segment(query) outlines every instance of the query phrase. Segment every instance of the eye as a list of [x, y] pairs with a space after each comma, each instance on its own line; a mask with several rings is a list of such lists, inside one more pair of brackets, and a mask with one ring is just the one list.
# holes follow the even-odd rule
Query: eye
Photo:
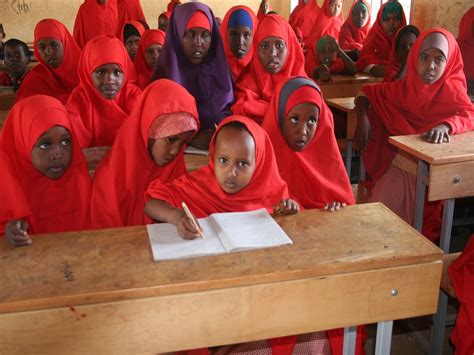
[[265, 50], [269, 48], [268, 44], [266, 43], [261, 43], [260, 46], [261, 49]]
[[201, 35], [202, 37], [203, 38], [209, 38], [211, 35], [212, 34], [208, 31], [204, 31], [204, 33], [203, 31]]
[[49, 148], [50, 147], [50, 143], [48, 142], [44, 142], [40, 144], [39, 143], [38, 147], [43, 150], [45, 150]]
[[97, 69], [95, 72], [95, 74], [101, 76], [105, 75], [105, 70], [103, 69]]
[[424, 61], [426, 61], [428, 58], [429, 57], [425, 54], [421, 54], [419, 57], [419, 60]]
[[52, 49], [57, 49], [59, 46], [58, 42], [51, 42], [50, 45]]
[[177, 141], [177, 137], [175, 136], [168, 136], [170, 137], [166, 137], [166, 141], [171, 144], [172, 144]]
[[62, 146], [69, 146], [71, 144], [71, 140], [70, 138], [66, 138], [62, 140], [61, 143]]
[[190, 30], [189, 30], [185, 32], [185, 37], [188, 38], [193, 38], [194, 36], [194, 32]]
[[119, 68], [115, 68], [113, 72], [115, 76], [121, 75], [123, 73], [121, 69]]
[[294, 125], [298, 124], [299, 120], [300, 119], [296, 116], [292, 116], [291, 118], [290, 116], [289, 122]]
[[438, 57], [435, 59], [435, 63], [439, 65], [440, 64], [444, 63], [445, 61], [444, 57]]
[[313, 125], [314, 125], [318, 122], [317, 121], [316, 117], [310, 117], [308, 120], [308, 124]]
[[227, 158], [221, 157], [220, 158], [219, 156], [218, 161], [221, 165], [225, 165], [228, 161]]
[[238, 166], [244, 168], [248, 166], [249, 165], [248, 162], [244, 161], [239, 161], [238, 164]]
[[252, 35], [252, 34], [247, 32], [247, 33], [244, 34], [244, 38], [247, 40], [251, 39]]

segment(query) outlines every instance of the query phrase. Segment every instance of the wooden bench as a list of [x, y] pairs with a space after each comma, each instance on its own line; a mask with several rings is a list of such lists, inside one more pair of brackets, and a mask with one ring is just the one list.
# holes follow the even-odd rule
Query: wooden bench
[[338, 98], [347, 97], [355, 97], [362, 87], [369, 84], [373, 84], [380, 83], [383, 78], [377, 78], [370, 75], [361, 73], [358, 73], [353, 76], [345, 75], [332, 75], [332, 82], [328, 83], [317, 81], [322, 91], [324, 99]]

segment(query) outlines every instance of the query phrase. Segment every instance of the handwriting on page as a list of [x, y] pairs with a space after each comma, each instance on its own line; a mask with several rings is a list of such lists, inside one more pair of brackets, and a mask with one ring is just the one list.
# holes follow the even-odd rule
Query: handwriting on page
[[18, 15], [25, 14], [29, 13], [32, 9], [33, 7], [33, 3], [32, 1], [20, 0], [11, 0], [10, 5], [10, 7], [13, 11], [15, 13]]

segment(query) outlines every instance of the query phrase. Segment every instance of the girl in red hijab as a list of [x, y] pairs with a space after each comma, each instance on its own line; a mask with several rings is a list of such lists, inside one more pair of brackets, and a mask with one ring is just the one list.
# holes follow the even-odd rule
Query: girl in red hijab
[[385, 68], [387, 64], [394, 37], [399, 28], [406, 25], [406, 20], [402, 5], [396, 1], [390, 1], [382, 5], [377, 15], [377, 19], [366, 38], [357, 63], [358, 70], [379, 77], [383, 77], [385, 72]]
[[73, 89], [78, 85], [79, 81], [77, 71], [77, 59], [81, 53], [80, 49], [65, 26], [59, 21], [52, 19], [44, 19], [37, 24], [35, 30], [34, 49], [35, 57], [39, 60], [39, 65], [35, 66], [26, 76], [16, 96], [16, 100], [39, 94], [53, 96], [65, 103]]
[[144, 14], [139, 0], [117, 0], [118, 14], [119, 24], [119, 28], [122, 28], [123, 25], [129, 21], [138, 21], [146, 23], [145, 15]]
[[167, 79], [161, 79], [152, 83], [141, 95], [132, 112], [118, 132], [117, 136], [111, 151], [99, 165], [94, 176], [94, 181], [92, 203], [92, 224], [94, 228], [100, 228], [126, 226], [144, 224], [144, 193], [150, 182], [157, 179], [162, 182], [169, 182], [185, 173], [183, 154], [185, 144], [199, 128], [198, 114], [194, 98], [180, 85]]
[[122, 37], [124, 45], [132, 61], [134, 61], [136, 58], [140, 40], [142, 36], [145, 31], [145, 28], [141, 22], [132, 20], [127, 22], [123, 25], [121, 33], [122, 33]]
[[[2, 202], [0, 209], [0, 234], [5, 233], [11, 243], [18, 246], [31, 244], [30, 234], [62, 232], [89, 228], [89, 211], [91, 182], [86, 163], [74, 134], [66, 109], [57, 99], [42, 95], [36, 95], [19, 101], [11, 110], [2, 129], [0, 151], [2, 178], [1, 190]], [[3, 191], [8, 188], [9, 192]]]
[[472, 6], [465, 14], [461, 19], [459, 26], [459, 32], [457, 41], [461, 51], [464, 65], [464, 72], [467, 80], [468, 88], [470, 95], [474, 97], [474, 67], [473, 63], [474, 59], [474, 6]]
[[249, 64], [252, 58], [254, 50], [253, 45], [253, 35], [257, 27], [257, 18], [250, 8], [242, 5], [233, 7], [226, 13], [221, 26], [221, 32], [225, 54], [231, 70], [234, 82], [238, 82], [243, 71]]
[[299, 0], [297, 6], [291, 14], [289, 21], [290, 25], [294, 28], [297, 27], [301, 29], [302, 35], [302, 41], [306, 43], [309, 39], [311, 35], [317, 19], [321, 11], [321, 10], [316, 0]]
[[351, 187], [334, 134], [334, 127], [332, 114], [323, 100], [319, 87], [312, 80], [301, 77], [294, 77], [278, 85], [262, 125], [269, 135], [273, 144], [280, 174], [287, 183], [291, 198], [295, 199], [304, 208], [337, 208], [344, 204], [354, 204], [354, 199]]
[[344, 22], [344, 17], [342, 12], [343, 0], [324, 0], [321, 10], [318, 17], [315, 22], [307, 41], [306, 42], [309, 50], [315, 47], [319, 39], [324, 36], [328, 35], [338, 39], [340, 30]]
[[362, 49], [364, 41], [368, 34], [371, 27], [370, 14], [371, 12], [369, 4], [364, 0], [354, 2], [350, 9], [348, 17], [342, 26], [339, 35], [339, 43], [342, 49], [346, 51], [355, 51], [360, 52]]
[[306, 76], [304, 69], [304, 59], [302, 49], [293, 30], [285, 19], [278, 15], [271, 14], [265, 16], [259, 24], [254, 37], [254, 51], [251, 63], [241, 75], [242, 79], [236, 83], [236, 101], [232, 108], [233, 113], [244, 115], [253, 119], [260, 124], [267, 110], [276, 85], [292, 76]]
[[166, 12], [161, 13], [158, 18], [158, 29], [163, 31], [166, 32], [171, 15], [171, 12], [166, 11]]
[[130, 65], [128, 54], [120, 40], [111, 36], [98, 36], [87, 43], [79, 60], [79, 72], [80, 84], [72, 93], [66, 105], [67, 109], [75, 116], [73, 121], [81, 147], [112, 146], [117, 131], [123, 123], [132, 109], [141, 90], [128, 80]]
[[[444, 29], [434, 29], [421, 34], [410, 51], [407, 61], [407, 74], [404, 79], [382, 84], [365, 86], [362, 91], [364, 95], [356, 97], [356, 105], [358, 112], [358, 122], [354, 139], [357, 147], [364, 151], [364, 163], [373, 188], [371, 200], [383, 202], [412, 225], [415, 190], [415, 181], [414, 177], [391, 164], [397, 151], [387, 142], [390, 135], [422, 134], [428, 142], [437, 143], [449, 142], [449, 136], [474, 129], [474, 110], [470, 100], [466, 93], [466, 82], [462, 70], [462, 62], [460, 50], [452, 34]], [[433, 222], [425, 221], [424, 227], [435, 230]], [[434, 233], [426, 236], [436, 239], [440, 236]]]
[[135, 62], [135, 67], [138, 77], [138, 86], [143, 90], [150, 82], [157, 61], [165, 41], [165, 31], [151, 29], [144, 32], [141, 38]]
[[121, 28], [119, 25], [118, 16], [117, 0], [84, 0], [84, 2], [80, 7], [76, 16], [73, 33], [74, 38], [79, 46], [83, 48], [90, 39], [100, 35], [105, 35], [118, 36]]

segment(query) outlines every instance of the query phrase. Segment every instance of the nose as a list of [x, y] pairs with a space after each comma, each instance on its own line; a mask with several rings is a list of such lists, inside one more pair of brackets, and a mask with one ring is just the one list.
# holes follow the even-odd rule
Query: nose
[[227, 175], [231, 177], [233, 177], [237, 176], [237, 167], [234, 165], [230, 165], [228, 169], [227, 170]]
[[55, 144], [50, 151], [50, 160], [54, 160], [62, 158], [62, 151], [59, 144]]
[[297, 127], [297, 134], [300, 135], [306, 135], [307, 131], [307, 129], [306, 124], [302, 123], [300, 123]]
[[170, 150], [170, 154], [174, 157], [176, 157], [180, 149], [180, 145], [179, 144], [175, 144], [174, 146], [173, 144]]
[[106, 73], [104, 76], [104, 84], [109, 84], [113, 82], [112, 73]]
[[200, 35], [196, 35], [194, 38], [194, 45], [197, 46], [201, 46], [202, 42], [202, 39]]
[[269, 53], [271, 57], [276, 57], [277, 55], [277, 50], [276, 46], [271, 46], [270, 53]]
[[435, 60], [431, 60], [429, 64], [430, 69], [434, 69], [435, 67]]
[[53, 52], [53, 48], [52, 50], [51, 46], [46, 46], [44, 51], [46, 55], [51, 55]]

